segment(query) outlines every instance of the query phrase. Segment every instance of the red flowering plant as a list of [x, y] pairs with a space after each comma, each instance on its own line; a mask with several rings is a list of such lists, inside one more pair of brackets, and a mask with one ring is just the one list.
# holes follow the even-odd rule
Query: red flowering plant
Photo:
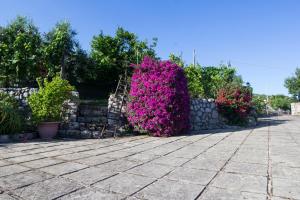
[[251, 91], [248, 87], [244, 86], [226, 86], [228, 87], [223, 88], [218, 91], [216, 102], [219, 113], [227, 120], [229, 124], [238, 125], [246, 125], [248, 117], [252, 108], [252, 93]]
[[128, 120], [130, 124], [143, 130], [154, 136], [168, 136], [177, 135], [188, 129], [189, 125], [189, 113], [190, 109], [189, 102], [190, 102], [187, 85], [187, 81], [184, 75], [183, 69], [176, 64], [169, 61], [158, 61], [146, 56], [140, 65], [135, 68], [131, 79], [130, 100], [127, 106], [128, 116]]

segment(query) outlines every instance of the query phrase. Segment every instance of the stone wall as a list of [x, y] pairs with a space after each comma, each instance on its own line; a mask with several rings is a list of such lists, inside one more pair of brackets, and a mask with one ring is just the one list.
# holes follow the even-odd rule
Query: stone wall
[[[64, 105], [63, 120], [60, 127], [60, 132], [65, 133], [66, 130], [70, 130], [69, 135], [72, 136], [77, 134], [79, 133], [73, 130], [80, 130], [80, 123], [78, 122], [79, 104], [79, 93], [75, 91], [71, 93], [73, 94], [71, 99], [66, 101]], [[25, 132], [26, 131], [34, 131], [37, 129], [30, 123], [31, 115], [31, 110], [28, 104], [28, 97], [35, 92], [39, 91], [38, 90], [37, 88], [30, 88], [26, 87], [24, 88], [0, 88], [0, 92], [4, 92], [15, 98], [19, 103], [19, 109], [24, 116], [26, 120]]]
[[109, 120], [108, 121], [108, 125], [112, 126], [116, 125], [117, 122], [118, 124], [118, 120], [110, 120], [114, 118], [116, 118], [115, 119], [119, 117], [119, 112], [121, 108], [121, 121], [124, 122], [126, 117], [126, 105], [122, 105], [122, 95], [114, 96], [116, 95], [112, 94], [109, 96], [108, 105], [108, 111], [109, 109], [108, 116]]
[[217, 110], [216, 104], [215, 103], [213, 99], [191, 99], [190, 108], [190, 120], [191, 132], [196, 131], [208, 129], [213, 129], [224, 128], [225, 126], [222, 119]]
[[[107, 122], [107, 105], [101, 105], [96, 101], [83, 101], [79, 99], [79, 92], [73, 91], [71, 99], [66, 101], [64, 105], [63, 119], [60, 128], [58, 135], [59, 137], [74, 138], [99, 138], [102, 130], [104, 126]], [[28, 107], [27, 99], [31, 94], [39, 90], [36, 88], [27, 88], [0, 88], [0, 92], [4, 92], [14, 97], [18, 100], [19, 104], [19, 108], [26, 118], [28, 123], [28, 127], [26, 127], [26, 130], [37, 130], [30, 125], [31, 111], [29, 105]], [[110, 106], [115, 107], [119, 106], [118, 102], [118, 98], [110, 97]]]
[[24, 116], [25, 120], [25, 131], [29, 131], [34, 128], [30, 122], [31, 116], [31, 111], [29, 106], [27, 102], [27, 99], [30, 95], [38, 90], [37, 88], [31, 88], [25, 87], [23, 88], [0, 88], [0, 92], [3, 92], [8, 94], [16, 99], [19, 103], [19, 107], [20, 113]]
[[[59, 136], [67, 138], [100, 138], [103, 129], [107, 122], [109, 126], [114, 126], [118, 125], [118, 120], [112, 120], [120, 115], [117, 115], [121, 105], [121, 97], [119, 96], [115, 97], [112, 93], [108, 100], [108, 105], [99, 104], [97, 101], [84, 101], [74, 98], [71, 100], [66, 102], [65, 107], [65, 115], [64, 120], [59, 131]], [[125, 105], [122, 110], [123, 117], [125, 115]], [[110, 116], [110, 120], [107, 119], [108, 115], [114, 115]], [[107, 111], [110, 110], [110, 112]]]
[[89, 101], [75, 100], [73, 99], [67, 102], [65, 107], [66, 111], [66, 115], [59, 131], [59, 136], [66, 138], [100, 138], [101, 131], [106, 123], [107, 115], [107, 105], [101, 105], [96, 102], [98, 101]]
[[[108, 105], [100, 105], [92, 101], [80, 101], [78, 92], [73, 92], [71, 99], [65, 102], [64, 109], [64, 115], [59, 132], [59, 137], [76, 138], [99, 138], [104, 125], [108, 122], [111, 126], [117, 121], [107, 121], [108, 109], [111, 109], [110, 115], [115, 110], [119, 110], [121, 103], [121, 97], [112, 95], [109, 98]], [[192, 132], [208, 129], [212, 129], [225, 128], [226, 126], [223, 122], [222, 118], [218, 113], [215, 103], [213, 99], [191, 99], [190, 111], [190, 123]], [[0, 91], [5, 92], [16, 98], [20, 103], [20, 108], [30, 119], [30, 110], [27, 101], [28, 96], [29, 96], [38, 89], [35, 88], [0, 88]], [[292, 112], [296, 113], [300, 114], [300, 103], [292, 104]], [[123, 120], [125, 123], [126, 113], [126, 106], [122, 107]]]
[[30, 88], [27, 87], [23, 88], [0, 88], [0, 92], [4, 92], [8, 94], [18, 100], [20, 104], [18, 105], [20, 105], [19, 109], [22, 110], [26, 110], [28, 108], [27, 99], [30, 95], [38, 90], [37, 88]]
[[294, 115], [300, 115], [300, 103], [291, 103], [291, 114]]

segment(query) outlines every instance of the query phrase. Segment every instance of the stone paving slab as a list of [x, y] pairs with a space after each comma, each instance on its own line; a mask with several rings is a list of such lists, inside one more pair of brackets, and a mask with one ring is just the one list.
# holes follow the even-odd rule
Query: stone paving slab
[[134, 168], [127, 171], [128, 173], [140, 175], [153, 178], [158, 178], [162, 177], [170, 172], [175, 168], [171, 166], [169, 166], [156, 164], [150, 163], [146, 163], [146, 164], [138, 166]]
[[1, 151], [0, 158], [4, 159], [7, 158], [13, 158], [18, 156], [22, 156], [27, 155], [25, 153], [16, 151], [17, 152], [4, 152], [6, 151], [2, 152]]
[[87, 168], [88, 166], [81, 164], [72, 162], [69, 162], [65, 163], [61, 163], [56, 165], [50, 166], [43, 168], [40, 169], [41, 171], [52, 174], [57, 175], [61, 175], [77, 171], [81, 169]]
[[12, 197], [7, 194], [0, 194], [0, 200], [14, 200], [16, 199]]
[[272, 168], [272, 176], [278, 178], [283, 178], [292, 180], [296, 180], [300, 181], [300, 168], [285, 166], [287, 165], [273, 165]]
[[184, 182], [196, 184], [207, 185], [214, 176], [215, 176], [216, 172], [212, 171], [203, 170], [193, 169], [181, 167], [176, 169], [166, 176], [167, 179]]
[[131, 174], [122, 173], [117, 175], [103, 181], [97, 183], [93, 185], [94, 187], [106, 190], [107, 191], [119, 193], [127, 195], [135, 194], [133, 193], [137, 192], [151, 183], [155, 181], [155, 179], [147, 177]]
[[275, 178], [274, 176], [273, 181], [273, 192], [274, 196], [285, 197], [285, 198], [300, 199], [300, 181], [291, 179], [287, 179]]
[[76, 153], [68, 154], [54, 157], [57, 159], [68, 161], [71, 161], [83, 158], [90, 157], [90, 155], [85, 153], [78, 152]]
[[60, 198], [57, 199], [60, 200], [100, 200], [104, 199], [109, 200], [118, 200], [126, 198], [126, 195], [119, 194], [103, 190], [97, 190], [89, 188], [85, 188], [64, 196]]
[[210, 170], [219, 171], [224, 164], [225, 164], [226, 160], [222, 160], [214, 158], [210, 158], [209, 156], [200, 156], [196, 158], [191, 160], [182, 166], [189, 168], [199, 169]]
[[256, 176], [252, 175], [242, 174], [229, 173], [221, 172], [212, 183], [211, 185], [215, 187], [222, 188], [230, 190], [251, 192], [258, 193], [266, 194], [267, 192], [267, 178], [262, 176]]
[[211, 187], [209, 187], [206, 192], [202, 194], [199, 199], [204, 200], [263, 200], [267, 199], [267, 195], [263, 194], [253, 193], [248, 192], [240, 191], [239, 192], [225, 189], [221, 188]]
[[126, 199], [130, 200], [149, 199], [209, 199], [213, 200], [224, 199], [272, 199], [276, 200], [287, 199], [300, 199], [300, 117], [283, 116], [279, 117], [261, 119], [262, 124], [254, 129], [244, 129], [208, 130], [198, 134], [165, 138], [139, 136], [119, 138], [75, 140], [58, 140], [46, 141], [36, 140], [23, 143], [0, 144], [0, 200], [61, 199]]
[[52, 165], [55, 165], [63, 162], [64, 161], [53, 158], [44, 158], [42, 159], [36, 160], [22, 163], [22, 167], [23, 166], [31, 168], [36, 168], [34, 169], [45, 167]]
[[189, 161], [189, 159], [183, 158], [178, 158], [170, 156], [164, 156], [162, 157], [161, 157], [152, 161], [152, 163], [163, 165], [173, 166], [174, 167], [178, 167]]
[[15, 190], [15, 194], [19, 196], [24, 199], [33, 200], [37, 200], [37, 199], [41, 200], [52, 199], [57, 198], [65, 194], [67, 194], [76, 190], [82, 187], [82, 186], [75, 182], [62, 178], [58, 177], [58, 178], [49, 179], [42, 182], [37, 183]]
[[111, 171], [113, 170], [104, 170], [100, 168], [94, 167], [90, 167], [76, 172], [65, 175], [64, 177], [74, 180], [81, 183], [85, 185], [90, 185], [99, 181], [107, 178], [117, 174], [118, 173]]
[[152, 154], [151, 154], [146, 151], [146, 152], [139, 153], [128, 157], [125, 159], [138, 162], [147, 162], [155, 159], [160, 158], [160, 156]]
[[103, 164], [114, 160], [114, 159], [106, 157], [105, 155], [100, 155], [98, 156], [92, 156], [85, 158], [79, 159], [78, 158], [75, 162], [87, 165], [92, 166]]
[[22, 165], [12, 164], [14, 165], [9, 165], [1, 167], [0, 168], [0, 177], [9, 175], [22, 172], [30, 170], [29, 168], [21, 166]]
[[12, 164], [11, 163], [5, 160], [0, 160], [0, 167], [8, 165]]
[[194, 184], [190, 183], [184, 183], [176, 181], [161, 179], [142, 190], [133, 196], [140, 199], [159, 200], [164, 200], [168, 199], [177, 200], [183, 200], [195, 199], [199, 193], [204, 187], [204, 186]]
[[111, 170], [117, 172], [123, 172], [140, 165], [142, 164], [142, 162], [138, 162], [124, 159], [118, 159], [120, 160], [116, 160], [99, 165], [96, 166], [99, 168], [100, 168], [105, 171], [106, 170]]
[[224, 169], [225, 172], [234, 173], [247, 174], [252, 175], [263, 176], [267, 176], [268, 172], [268, 166], [266, 165], [249, 163], [237, 162], [231, 161], [233, 162], [229, 162]]
[[49, 174], [37, 171], [29, 171], [27, 172], [21, 173], [9, 175], [10, 176], [2, 177], [0, 180], [0, 187], [7, 190], [11, 190], [15, 189], [28, 185], [38, 182], [48, 179], [52, 178], [54, 176]]

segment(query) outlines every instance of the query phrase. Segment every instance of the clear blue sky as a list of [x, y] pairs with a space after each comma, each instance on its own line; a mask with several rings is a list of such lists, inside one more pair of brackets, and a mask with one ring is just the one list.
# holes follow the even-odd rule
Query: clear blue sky
[[91, 38], [102, 30], [107, 34], [113, 34], [117, 27], [121, 26], [128, 30], [136, 33], [142, 39], [158, 38], [157, 52], [161, 58], [166, 59], [170, 53], [183, 53], [183, 58], [188, 63], [192, 62], [192, 53], [194, 48], [197, 53], [197, 61], [202, 65], [216, 65], [229, 60], [242, 76], [244, 80], [251, 83], [256, 93], [279, 94], [277, 93], [287, 94], [287, 90], [283, 87], [284, 79], [292, 74], [297, 66], [300, 66], [300, 0], [294, 0], [97, 0], [0, 0], [0, 25], [5, 25], [18, 15], [29, 16], [39, 28], [41, 32], [47, 31], [54, 26], [57, 21], [64, 20], [70, 21], [73, 27], [78, 33], [78, 39], [84, 49], [89, 50]]

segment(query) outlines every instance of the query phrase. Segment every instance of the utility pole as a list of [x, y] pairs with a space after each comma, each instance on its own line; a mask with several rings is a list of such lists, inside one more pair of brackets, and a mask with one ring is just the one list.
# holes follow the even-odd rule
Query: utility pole
[[193, 53], [193, 66], [196, 67], [196, 52], [194, 48]]
[[267, 117], [269, 114], [268, 109], [269, 99], [268, 95], [266, 95], [266, 107]]
[[180, 55], [180, 59], [183, 60], [183, 52], [181, 50]]
[[139, 60], [138, 56], [139, 58], [139, 53], [137, 47], [136, 49], [136, 65], [138, 65]]

